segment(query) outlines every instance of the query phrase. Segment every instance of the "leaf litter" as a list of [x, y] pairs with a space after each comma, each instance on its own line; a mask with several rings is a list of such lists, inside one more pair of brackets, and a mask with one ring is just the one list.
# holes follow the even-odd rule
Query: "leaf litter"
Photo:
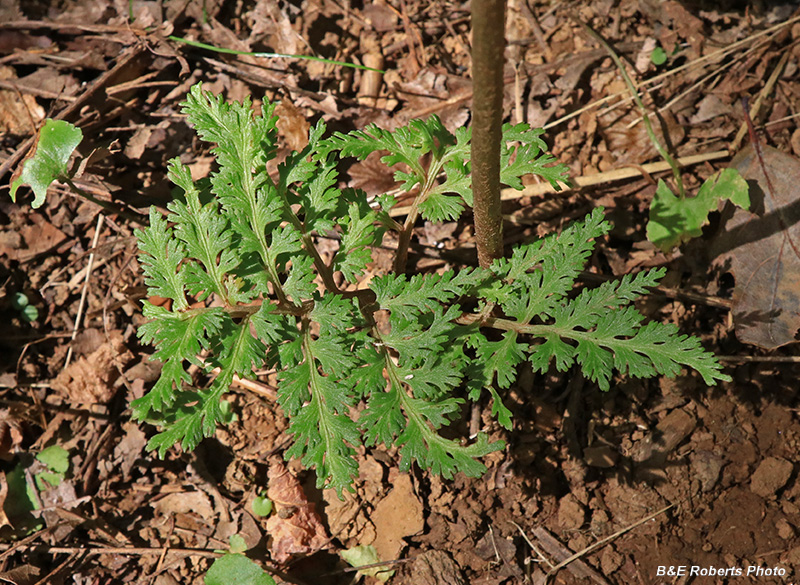
[[767, 349], [773, 349], [797, 341], [800, 330], [800, 200], [797, 189], [800, 178], [800, 160], [780, 150], [767, 146], [760, 146], [760, 155], [751, 144], [739, 153], [731, 163], [750, 184], [753, 201], [752, 212], [738, 209], [726, 224], [715, 245], [719, 248], [718, 262], [729, 262], [735, 280], [733, 315], [737, 336], [741, 341]]

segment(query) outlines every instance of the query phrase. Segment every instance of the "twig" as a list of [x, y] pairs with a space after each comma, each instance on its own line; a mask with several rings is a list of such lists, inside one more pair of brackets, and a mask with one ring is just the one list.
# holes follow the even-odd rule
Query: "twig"
[[128, 210], [109, 201], [105, 201], [95, 197], [80, 187], [71, 179], [66, 179], [65, 183], [73, 193], [99, 206], [108, 212], [121, 216], [142, 226], [148, 226], [149, 222], [147, 216], [134, 212]]
[[38, 545], [31, 545], [29, 544], [42, 536], [54, 530], [58, 527], [63, 526], [66, 522], [60, 522], [58, 523], [44, 528], [26, 537], [20, 541], [12, 544], [8, 544], [0, 545], [0, 549], [7, 547], [0, 555], [0, 562], [2, 562], [9, 556], [18, 550], [25, 549], [32, 546], [40, 546]]
[[341, 569], [320, 575], [321, 576], [330, 576], [340, 574], [351, 573], [361, 571], [366, 569], [370, 569], [384, 567], [392, 565], [402, 564], [414, 561], [417, 557], [412, 557], [405, 559], [398, 559], [351, 567]]
[[73, 553], [65, 560], [61, 563], [54, 569], [49, 572], [46, 576], [39, 580], [34, 583], [34, 585], [44, 585], [48, 583], [52, 583], [55, 581], [54, 576], [57, 575], [64, 570], [64, 568], [73, 562], [79, 557], [80, 551]]
[[726, 356], [720, 355], [716, 358], [721, 361], [752, 363], [789, 363], [793, 364], [800, 363], [800, 356], [749, 356], [745, 355], [739, 356]]
[[533, 543], [528, 537], [520, 525], [515, 522], [511, 521], [512, 524], [518, 529], [522, 536], [525, 541], [533, 551], [537, 554], [538, 562], [547, 564], [547, 566], [551, 568], [554, 566], [544, 554]]
[[[53, 547], [41, 544], [33, 545], [14, 546], [13, 550], [23, 550], [49, 554], [53, 555], [83, 553], [89, 556], [94, 556], [108, 554], [113, 554], [137, 556], [159, 555], [163, 553], [164, 547], [151, 548], [135, 547]], [[210, 558], [221, 557], [224, 553], [216, 550], [202, 549], [169, 548], [168, 553], [183, 556], [194, 556]], [[7, 547], [7, 551], [12, 549], [12, 545], [0, 544], [0, 550]]]
[[[664, 162], [658, 162], [632, 167], [626, 167], [600, 173], [578, 177], [571, 179], [573, 187], [563, 187], [561, 191], [557, 191], [547, 182], [540, 183], [527, 186], [521, 191], [510, 188], [501, 190], [501, 200], [512, 200], [524, 197], [530, 197], [553, 193], [561, 194], [592, 185], [603, 184], [643, 176], [643, 171], [650, 174], [670, 170], [670, 166]], [[729, 158], [731, 154], [726, 150], [715, 151], [715, 152], [678, 158], [676, 161], [679, 167], [684, 167], [718, 159]], [[393, 207], [389, 212], [392, 217], [407, 215], [412, 206]]]
[[[274, 401], [277, 399], [277, 391], [270, 386], [254, 381], [234, 375], [232, 382], [232, 384]], [[214, 376], [218, 375], [222, 371], [218, 366], [209, 373]], [[205, 363], [205, 361], [202, 357], [197, 356], [201, 363]]]
[[547, 574], [546, 579], [548, 579], [562, 568], [568, 565], [574, 561], [586, 555], [612, 541], [620, 536], [662, 514], [675, 506], [675, 504], [669, 504], [669, 505], [640, 520], [629, 526], [624, 528], [609, 536], [587, 547], [564, 560], [550, 570]]
[[[534, 536], [545, 550], [556, 560], [568, 557], [573, 552], [563, 544], [548, 531], [544, 527], [538, 526], [532, 530]], [[575, 559], [573, 564], [567, 567], [568, 571], [577, 578], [582, 579], [591, 579], [599, 585], [610, 585], [604, 577], [581, 559]], [[540, 581], [546, 584], [553, 570], [552, 568]]]
[[[90, 278], [93, 268], [95, 254], [93, 250], [88, 259], [86, 275], [77, 313], [64, 366], [64, 370], [69, 366], [73, 352], [73, 348], [72, 343], [76, 338], [82, 319], [88, 292], [88, 287]], [[96, 248], [103, 222], [104, 216], [98, 213], [98, 220], [93, 240], [91, 246], [92, 250]]]

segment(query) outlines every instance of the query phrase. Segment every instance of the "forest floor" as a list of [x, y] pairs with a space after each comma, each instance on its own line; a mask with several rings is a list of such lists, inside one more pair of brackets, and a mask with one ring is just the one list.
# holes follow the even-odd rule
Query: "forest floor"
[[[282, 528], [296, 540], [277, 544], [274, 526], [252, 512], [252, 502], [283, 469], [281, 461], [290, 439], [268, 375], [229, 394], [237, 419], [189, 454], [171, 449], [162, 461], [144, 448], [154, 428], [131, 420], [129, 403], [150, 389], [160, 370], [136, 336], [144, 291], [133, 222], [53, 185], [43, 206], [33, 211], [27, 192], [15, 203], [0, 196], [0, 505], [0, 581], [19, 584], [201, 583], [209, 566], [235, 533], [243, 537], [249, 556], [285, 583], [346, 584], [357, 578], [338, 553], [362, 545], [373, 545], [395, 584], [513, 584], [550, 582], [611, 584], [800, 583], [800, 406], [795, 337], [771, 344], [752, 341], [769, 321], [753, 306], [738, 306], [745, 277], [730, 274], [739, 241], [719, 252], [717, 213], [701, 237], [666, 255], [648, 242], [644, 231], [657, 179], [672, 176], [647, 164], [660, 162], [612, 59], [579, 26], [578, 19], [594, 27], [623, 57], [677, 158], [698, 157], [681, 170], [690, 193], [746, 145], [742, 98], [747, 98], [760, 140], [792, 158], [779, 165], [772, 149], [763, 155], [789, 206], [796, 204], [800, 145], [800, 13], [796, 4], [693, 1], [598, 0], [590, 3], [509, 0], [505, 120], [546, 128], [545, 139], [580, 187], [555, 194], [535, 184], [504, 200], [505, 236], [508, 245], [552, 233], [601, 204], [615, 228], [598, 242], [585, 275], [617, 276], [658, 265], [669, 270], [661, 285], [639, 308], [652, 320], [674, 323], [718, 355], [734, 381], [710, 388], [694, 373], [646, 381], [617, 377], [606, 394], [576, 371], [538, 374], [525, 365], [516, 384], [503, 397], [514, 416], [514, 430], [505, 432], [490, 416], [491, 403], [480, 401], [479, 425], [508, 446], [483, 459], [489, 470], [483, 477], [444, 479], [416, 469], [401, 474], [395, 450], [360, 449], [358, 489], [343, 500], [314, 488], [314, 474], [289, 461], [298, 507], [313, 506], [321, 521]], [[46, 117], [62, 117], [83, 129], [82, 155], [94, 152], [77, 185], [95, 196], [145, 215], [150, 204], [163, 209], [172, 196], [165, 163], [177, 156], [200, 178], [212, 168], [208, 147], [196, 139], [180, 112], [180, 102], [196, 82], [228, 99], [278, 102], [282, 149], [295, 144], [301, 131], [322, 118], [332, 132], [375, 124], [390, 129], [436, 113], [451, 131], [468, 123], [471, 96], [468, 3], [445, 0], [342, 0], [133, 2], [102, 0], [5, 0], [0, 7], [0, 152], [5, 186]], [[475, 262], [470, 215], [455, 223], [419, 224], [409, 272], [432, 272]], [[798, 317], [796, 222], [761, 243], [782, 259], [780, 267], [761, 277], [791, 290], [780, 316]], [[310, 55], [383, 67], [381, 76], [314, 61], [219, 54], [170, 40], [170, 34], [230, 49]], [[375, 196], [395, 186], [392, 173], [372, 158], [350, 166], [351, 185]], [[726, 577], [688, 575], [692, 567], [726, 569]], [[44, 456], [40, 453], [54, 444], [66, 449], [66, 459]], [[775, 576], [729, 576], [752, 567]], [[469, 411], [457, 429], [468, 435]], [[578, 558], [554, 571], [554, 567], [578, 551]], [[49, 471], [53, 484], [36, 480]]]

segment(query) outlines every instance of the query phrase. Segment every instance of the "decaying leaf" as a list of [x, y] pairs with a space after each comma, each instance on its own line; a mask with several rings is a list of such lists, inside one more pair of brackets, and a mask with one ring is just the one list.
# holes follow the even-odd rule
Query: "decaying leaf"
[[8, 483], [6, 479], [5, 474], [0, 474], [0, 528], [4, 526], [13, 526], [11, 522], [5, 512], [4, 507], [5, 502], [8, 495]]
[[52, 387], [57, 391], [64, 393], [68, 398], [71, 404], [105, 404], [113, 395], [116, 381], [120, 374], [121, 368], [131, 360], [132, 354], [125, 346], [122, 336], [119, 332], [115, 331], [108, 336], [108, 341], [86, 357], [81, 356], [60, 373], [52, 383]]
[[11, 412], [9, 409], [0, 409], [0, 459], [7, 461], [12, 460], [12, 454], [21, 443], [23, 439], [20, 422]]
[[800, 182], [800, 160], [776, 149], [766, 146], [761, 147], [763, 167], [752, 146], [747, 146], [731, 163], [750, 184], [751, 212], [737, 209], [714, 244], [715, 252], [721, 262], [728, 264], [735, 278], [734, 305], [733, 312], [736, 334], [740, 341], [768, 349], [773, 349], [795, 341], [800, 325], [800, 222], [800, 202], [797, 187]]
[[402, 550], [406, 545], [405, 538], [421, 534], [425, 526], [423, 505], [415, 491], [409, 474], [396, 472], [393, 478], [390, 474], [389, 479], [393, 489], [376, 506], [371, 518], [376, 528], [377, 536], [373, 544], [380, 558], [384, 560], [398, 558]]
[[[344, 560], [354, 567], [359, 567], [379, 564], [381, 562], [374, 547], [370, 545], [361, 545], [341, 551], [340, 554]], [[394, 575], [395, 571], [385, 566], [374, 566], [372, 567], [363, 569], [357, 572], [357, 575], [367, 575], [373, 577], [382, 582], [386, 582]]]
[[272, 540], [269, 550], [272, 557], [279, 563], [285, 563], [295, 555], [307, 555], [328, 548], [330, 540], [314, 505], [308, 501], [298, 480], [293, 476], [279, 459], [271, 459], [269, 468], [267, 497], [274, 503], [275, 513], [268, 519], [266, 529]]
[[30, 585], [36, 583], [41, 572], [39, 568], [29, 564], [18, 566], [5, 571], [0, 572], [0, 582], [5, 583], [9, 583], [13, 585]]

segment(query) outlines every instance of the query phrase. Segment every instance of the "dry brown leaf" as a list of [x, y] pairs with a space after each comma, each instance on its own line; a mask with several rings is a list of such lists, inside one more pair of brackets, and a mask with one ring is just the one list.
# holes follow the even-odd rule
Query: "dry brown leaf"
[[15, 567], [9, 570], [0, 572], [0, 581], [14, 585], [30, 585], [39, 581], [40, 569], [32, 565], [27, 564]]
[[711, 94], [707, 94], [697, 105], [697, 111], [689, 120], [690, 124], [698, 124], [707, 121], [716, 117], [730, 114], [733, 109], [730, 104], [725, 104], [717, 95]]
[[27, 225], [19, 230], [25, 245], [20, 242], [16, 241], [17, 248], [12, 247], [16, 244], [11, 238], [1, 244], [4, 253], [11, 259], [15, 259], [24, 262], [58, 245], [68, 237], [60, 230], [47, 221], [41, 214], [34, 214], [29, 217], [34, 225]]
[[156, 514], [165, 516], [191, 513], [195, 513], [202, 518], [207, 519], [216, 517], [208, 495], [201, 491], [194, 491], [192, 492], [184, 492], [172, 493], [167, 495], [155, 502], [152, 506]]
[[121, 333], [117, 331], [112, 331], [109, 336], [109, 340], [89, 355], [85, 357], [80, 357], [62, 371], [52, 383], [53, 389], [64, 393], [68, 398], [71, 404], [105, 404], [114, 394], [114, 383], [120, 375], [124, 365], [132, 359], [132, 355], [125, 345]]
[[[35, 133], [39, 124], [44, 118], [46, 114], [44, 110], [36, 101], [35, 96], [3, 88], [0, 92], [0, 133], [7, 133], [15, 135], [29, 135]], [[4, 66], [0, 68], [0, 79], [16, 82], [16, 74], [12, 68]]]
[[326, 520], [332, 535], [348, 547], [360, 545], [370, 545], [375, 541], [376, 531], [371, 519], [371, 511], [365, 506], [363, 502], [374, 502], [378, 500], [384, 488], [384, 467], [375, 459], [368, 455], [359, 461], [359, 486], [357, 494], [344, 492], [344, 500], [340, 500], [334, 489], [323, 492]]
[[394, 169], [388, 167], [379, 160], [386, 154], [382, 152], [377, 151], [369, 154], [365, 160], [356, 162], [350, 169], [349, 173], [351, 180], [349, 184], [351, 187], [364, 190], [370, 196], [376, 196], [387, 192], [395, 187], [397, 183], [394, 178]]
[[413, 488], [409, 474], [393, 471], [396, 477], [389, 479], [393, 489], [385, 498], [378, 503], [372, 515], [372, 521], [377, 531], [377, 537], [373, 543], [380, 559], [397, 559], [404, 546], [404, 538], [420, 534], [424, 528], [423, 506]]
[[147, 438], [139, 424], [129, 421], [123, 424], [125, 435], [114, 448], [114, 464], [126, 480], [129, 478], [130, 474], [134, 467], [136, 462], [140, 457], [147, 443]]
[[[625, 111], [613, 110], [599, 117], [600, 130], [611, 154], [615, 157], [617, 164], [641, 164], [659, 155], [648, 135], [645, 126], [641, 122], [638, 110], [632, 108]], [[665, 141], [662, 125], [658, 120], [651, 120], [654, 132], [662, 145], [669, 144], [676, 146], [681, 143], [685, 135], [685, 130], [670, 113], [666, 112], [663, 116], [663, 124], [666, 128], [669, 140]], [[628, 124], [635, 120], [640, 122], [629, 128]]]
[[731, 163], [750, 184], [751, 212], [737, 209], [716, 241], [715, 248], [719, 261], [728, 265], [735, 278], [733, 317], [737, 336], [740, 341], [756, 345], [765, 349], [773, 349], [796, 341], [800, 325], [800, 200], [797, 189], [800, 179], [800, 160], [771, 147], [762, 146], [761, 151], [767, 178], [752, 146], [747, 146]]
[[275, 107], [275, 115], [279, 117], [276, 124], [280, 134], [284, 136], [288, 145], [291, 149], [299, 152], [303, 150], [308, 143], [308, 134], [310, 125], [308, 121], [301, 111], [290, 101], [285, 98]]
[[4, 472], [0, 472], [0, 527], [5, 526], [9, 526], [13, 527], [5, 512], [4, 506], [8, 493], [8, 483]]
[[23, 438], [19, 420], [11, 413], [9, 409], [0, 409], [0, 459], [7, 461], [12, 460], [12, 454], [22, 442]]
[[446, 552], [438, 550], [431, 550], [417, 556], [413, 562], [412, 567], [412, 573], [414, 576], [414, 582], [419, 585], [465, 585], [466, 583], [457, 564]]
[[382, 33], [393, 31], [398, 25], [398, 16], [396, 12], [387, 6], [385, 0], [377, 0], [364, 6], [362, 10], [362, 14], [367, 23], [377, 32]]
[[266, 529], [272, 540], [269, 553], [278, 563], [285, 563], [295, 555], [309, 555], [329, 547], [330, 540], [314, 505], [308, 501], [300, 484], [279, 459], [275, 458], [270, 461], [267, 496], [273, 502], [275, 512], [267, 521]]

